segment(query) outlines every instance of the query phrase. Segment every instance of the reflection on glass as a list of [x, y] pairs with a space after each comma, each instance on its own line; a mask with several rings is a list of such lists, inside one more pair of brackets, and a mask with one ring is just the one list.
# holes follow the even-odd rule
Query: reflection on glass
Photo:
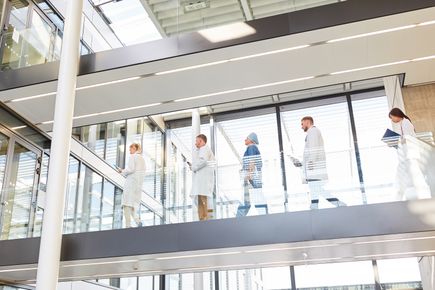
[[121, 168], [124, 168], [125, 141], [126, 139], [126, 121], [118, 121], [112, 122], [107, 124], [107, 140], [105, 156], [106, 161], [111, 165], [115, 165]]
[[1, 238], [6, 239], [23, 238], [27, 237], [30, 230], [29, 225], [31, 217], [32, 207], [32, 203], [35, 187], [34, 183], [36, 175], [37, 154], [23, 146], [15, 142], [11, 164], [8, 165], [10, 172], [9, 181], [9, 185], [6, 189], [5, 196], [6, 205], [4, 206]]
[[107, 181], [105, 181], [103, 186], [104, 190], [103, 189], [102, 208], [102, 215], [101, 217], [102, 221], [101, 226], [101, 230], [108, 230], [113, 228], [114, 221], [115, 195], [115, 186], [111, 183]]
[[93, 151], [102, 158], [104, 158], [105, 145], [106, 137], [106, 124], [96, 124], [98, 125], [93, 125], [74, 129], [73, 135], [77, 136], [82, 143]]
[[100, 229], [101, 220], [101, 215], [100, 211], [101, 207], [102, 185], [102, 177], [94, 172], [82, 164], [80, 172], [79, 190], [77, 200], [77, 206], [76, 221], [75, 232], [79, 232], [96, 231]]
[[[353, 140], [347, 103], [344, 97], [329, 100], [326, 104], [315, 102], [309, 102], [281, 107], [282, 113], [281, 112], [284, 151], [284, 158], [286, 166], [286, 176], [287, 186], [289, 193], [289, 206], [291, 211], [298, 210], [305, 210], [310, 208], [310, 198], [309, 189], [306, 183], [305, 177], [300, 167], [293, 166], [292, 156], [302, 162], [304, 151], [306, 134], [301, 128], [301, 119], [306, 116], [311, 116], [314, 120], [314, 124], [320, 131], [323, 138], [326, 157], [326, 162], [328, 179], [324, 187], [325, 191], [332, 193], [334, 197], [349, 205], [362, 204], [363, 197], [360, 191], [358, 173], [353, 145]], [[324, 197], [320, 196], [319, 204], [319, 208], [332, 207], [336, 205], [329, 202]]]
[[78, 185], [79, 163], [77, 159], [70, 157], [69, 162], [68, 181], [67, 185], [67, 189], [65, 201], [64, 220], [64, 226], [63, 233], [74, 233], [74, 221], [76, 206], [76, 201]]
[[362, 170], [364, 178], [364, 184], [367, 195], [367, 199], [368, 203], [372, 203], [394, 201], [396, 198], [394, 191], [394, 185], [397, 166], [398, 161], [396, 149], [387, 146], [381, 139], [384, 134], [386, 129], [392, 127], [391, 121], [388, 117], [389, 109], [386, 95], [375, 94], [374, 98], [366, 98], [371, 96], [357, 95], [352, 96], [352, 104], [354, 113], [356, 130], [358, 138], [358, 142], [360, 153]]
[[[216, 158], [218, 166], [217, 177], [217, 195], [222, 206], [218, 207], [218, 216], [231, 217], [244, 215], [252, 215], [269, 213], [284, 212], [285, 195], [282, 180], [281, 166], [278, 141], [278, 134], [275, 114], [268, 111], [251, 111], [249, 116], [244, 117], [243, 114], [232, 116], [224, 116], [225, 120], [216, 122]], [[256, 160], [255, 164], [262, 164], [261, 174], [254, 172], [259, 170], [259, 165], [254, 166], [253, 173], [247, 173], [253, 176], [254, 181], [260, 178], [254, 176], [261, 176], [261, 183], [261, 187], [245, 182], [247, 170], [245, 166], [250, 166], [252, 157]], [[245, 141], [252, 132], [256, 133], [258, 141], [257, 147], [260, 153], [252, 156]]]
[[49, 156], [45, 153], [42, 158], [41, 169], [40, 173], [38, 193], [37, 200], [36, 211], [34, 221], [34, 225], [33, 236], [41, 236], [42, 224], [45, 200], [47, 189], [48, 174]]
[[4, 179], [6, 167], [7, 152], [8, 148], [9, 140], [7, 137], [2, 134], [0, 134], [0, 201], [2, 201], [3, 195], [3, 191], [2, 193]]

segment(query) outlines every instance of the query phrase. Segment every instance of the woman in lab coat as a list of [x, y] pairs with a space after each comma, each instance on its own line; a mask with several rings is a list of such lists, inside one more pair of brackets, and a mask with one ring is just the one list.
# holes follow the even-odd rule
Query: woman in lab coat
[[199, 220], [208, 220], [208, 199], [213, 197], [214, 185], [214, 164], [215, 158], [210, 148], [206, 145], [207, 139], [205, 135], [201, 134], [196, 137], [195, 147], [192, 156], [192, 163], [190, 167], [193, 173], [192, 176], [192, 186], [191, 197], [195, 199], [198, 207], [198, 214]]
[[136, 223], [139, 228], [142, 224], [139, 215], [139, 211], [141, 200], [142, 189], [142, 185], [145, 175], [145, 163], [144, 159], [140, 153], [140, 144], [134, 143], [129, 146], [130, 156], [127, 168], [121, 170], [120, 168], [119, 172], [126, 176], [125, 184], [123, 193], [122, 204], [126, 223], [126, 227], [131, 227], [131, 218], [133, 217]]
[[396, 176], [396, 182], [398, 186], [398, 199], [401, 200], [406, 199], [406, 200], [425, 197], [423, 196], [426, 195], [427, 185], [419, 165], [419, 152], [406, 144], [405, 136], [409, 136], [416, 137], [415, 129], [409, 117], [399, 108], [393, 108], [389, 114], [390, 120], [398, 126], [393, 130], [401, 136], [398, 149], [398, 166]]

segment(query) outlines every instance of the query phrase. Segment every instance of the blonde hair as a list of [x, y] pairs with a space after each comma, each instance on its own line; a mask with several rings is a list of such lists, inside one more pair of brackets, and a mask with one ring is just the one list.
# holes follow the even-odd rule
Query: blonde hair
[[138, 143], [133, 143], [128, 147], [133, 147], [137, 150], [136, 151], [140, 152], [141, 148], [141, 145]]

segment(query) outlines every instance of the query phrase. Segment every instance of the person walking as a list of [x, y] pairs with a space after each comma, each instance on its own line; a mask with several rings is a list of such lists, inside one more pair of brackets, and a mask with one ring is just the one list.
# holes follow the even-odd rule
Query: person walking
[[264, 199], [262, 189], [263, 185], [262, 176], [262, 165], [263, 167], [261, 153], [258, 147], [259, 143], [258, 137], [256, 133], [252, 132], [246, 137], [245, 141], [246, 149], [242, 161], [242, 174], [244, 194], [243, 199], [243, 203], [238, 207], [236, 216], [239, 217], [247, 215], [251, 207], [252, 197], [251, 199], [250, 192], [256, 197], [254, 201], [255, 205], [255, 208], [264, 208], [268, 214], [267, 204]]
[[129, 148], [130, 156], [127, 168], [123, 169], [119, 169], [119, 172], [123, 174], [126, 178], [125, 183], [122, 199], [122, 204], [126, 225], [127, 228], [131, 227], [131, 219], [133, 218], [139, 228], [142, 225], [139, 214], [141, 200], [142, 188], [142, 184], [144, 180], [145, 174], [145, 163], [144, 159], [140, 153], [140, 145], [136, 143], [132, 143]]
[[198, 217], [200, 221], [208, 220], [208, 199], [213, 198], [215, 173], [214, 166], [215, 158], [213, 153], [207, 144], [207, 137], [203, 134], [201, 134], [196, 137], [194, 150], [192, 156], [192, 162], [190, 165], [192, 172], [192, 186], [191, 197], [194, 198], [198, 209]]
[[314, 125], [314, 119], [310, 116], [302, 117], [301, 124], [302, 130], [307, 133], [306, 136], [303, 157], [303, 162], [294, 161], [294, 165], [299, 167], [302, 166], [303, 170], [304, 178], [308, 185], [311, 197], [310, 198], [311, 202], [310, 209], [318, 209], [319, 198], [320, 196], [324, 197], [327, 201], [336, 206], [345, 206], [346, 204], [342, 202], [328, 191], [324, 187], [328, 179], [326, 161], [326, 157], [323, 138], [320, 130]]

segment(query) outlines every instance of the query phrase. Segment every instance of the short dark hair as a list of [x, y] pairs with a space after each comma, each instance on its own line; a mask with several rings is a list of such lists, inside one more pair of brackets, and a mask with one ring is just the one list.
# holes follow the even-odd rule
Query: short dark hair
[[199, 138], [205, 142], [203, 143], [207, 143], [207, 138], [204, 134], [200, 134], [195, 138]]
[[314, 124], [314, 121], [312, 117], [310, 116], [306, 116], [302, 118], [301, 121], [309, 120], [311, 123], [312, 124]]

